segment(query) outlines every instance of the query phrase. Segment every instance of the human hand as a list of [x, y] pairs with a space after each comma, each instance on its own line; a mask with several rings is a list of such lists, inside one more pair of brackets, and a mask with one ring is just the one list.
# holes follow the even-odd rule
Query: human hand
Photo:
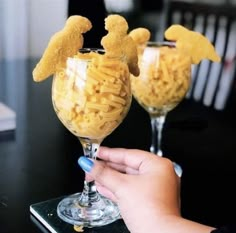
[[176, 174], [173, 167], [173, 163], [169, 159], [157, 156], [151, 153], [139, 150], [135, 150], [118, 148], [114, 149], [101, 147], [98, 152], [98, 157], [102, 161], [91, 161], [84, 157], [79, 158], [79, 165], [87, 172], [86, 177], [88, 179], [94, 179], [96, 183], [98, 191], [103, 195], [117, 202], [122, 216], [127, 226], [131, 232], [153, 232], [158, 222], [166, 216], [180, 216], [180, 197], [179, 193], [180, 187], [180, 179]]

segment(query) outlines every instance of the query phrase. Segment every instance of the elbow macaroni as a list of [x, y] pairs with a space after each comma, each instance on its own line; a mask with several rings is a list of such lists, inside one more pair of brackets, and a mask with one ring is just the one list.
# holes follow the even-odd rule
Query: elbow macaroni
[[73, 58], [69, 58], [67, 62], [67, 66], [66, 70], [56, 73], [53, 80], [52, 96], [53, 104], [59, 118], [66, 127], [74, 134], [79, 137], [85, 137], [93, 139], [100, 139], [105, 137], [108, 135], [119, 125], [126, 115], [130, 106], [132, 97], [129, 76], [129, 70], [127, 64], [121, 61], [106, 57], [105, 55], [91, 54], [90, 55], [86, 53], [86, 55], [80, 54]]
[[187, 92], [189, 88], [191, 75], [191, 62], [189, 57], [181, 53], [175, 48], [171, 47], [164, 46], [162, 47], [150, 47], [150, 54], [147, 61], [143, 54], [139, 54], [139, 59], [140, 73], [139, 77], [131, 76], [131, 85], [133, 94], [136, 100], [151, 114], [161, 115], [172, 109], [183, 99]]

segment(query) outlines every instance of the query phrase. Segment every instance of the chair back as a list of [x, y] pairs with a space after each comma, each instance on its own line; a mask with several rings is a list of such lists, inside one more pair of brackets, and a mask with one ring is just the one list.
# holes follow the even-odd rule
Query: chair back
[[199, 65], [193, 65], [192, 74], [192, 85], [186, 97], [189, 98], [193, 97], [197, 101], [202, 101], [207, 106], [212, 106], [216, 109], [221, 110], [225, 108], [229, 95], [232, 90], [234, 83], [236, 66], [235, 68], [236, 52], [236, 6], [229, 4], [220, 4], [206, 3], [193, 2], [175, 1], [170, 1], [168, 6], [166, 24], [167, 22], [166, 28], [167, 27], [173, 24], [180, 24], [191, 30], [197, 31], [203, 34], [212, 42], [222, 59], [220, 63], [214, 63], [204, 59]]

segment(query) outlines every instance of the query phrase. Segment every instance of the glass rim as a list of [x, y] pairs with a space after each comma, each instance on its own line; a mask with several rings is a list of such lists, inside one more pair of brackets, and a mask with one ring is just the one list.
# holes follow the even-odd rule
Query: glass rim
[[104, 54], [105, 53], [105, 49], [101, 48], [91, 47], [92, 48], [86, 47], [85, 48], [81, 48], [80, 47], [79, 52], [84, 53], [95, 52], [100, 54]]
[[165, 46], [172, 47], [176, 47], [176, 43], [173, 41], [149, 41], [145, 44], [148, 46], [155, 47]]

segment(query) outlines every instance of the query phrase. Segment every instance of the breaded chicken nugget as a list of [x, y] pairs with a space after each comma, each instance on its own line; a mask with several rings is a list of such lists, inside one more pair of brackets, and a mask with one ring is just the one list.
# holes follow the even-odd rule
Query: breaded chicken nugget
[[33, 77], [34, 81], [39, 82], [44, 80], [61, 68], [65, 66], [66, 60], [67, 58], [76, 54], [80, 48], [82, 48], [84, 40], [82, 34], [90, 30], [92, 26], [91, 22], [85, 17], [76, 15], [68, 18], [66, 22], [65, 27], [60, 31], [56, 33], [52, 36], [44, 53], [42, 57], [36, 66], [33, 71]]
[[208, 38], [198, 32], [192, 31], [180, 25], [176, 24], [169, 27], [165, 32], [165, 37], [167, 40], [176, 41], [176, 46], [177, 48], [182, 50], [183, 51], [187, 54], [191, 56], [192, 62], [194, 64], [198, 64], [204, 59], [208, 59], [214, 62], [220, 62], [221, 58], [220, 57], [217, 53], [214, 46], [213, 45], [208, 39]]
[[133, 40], [134, 40], [137, 45], [141, 45], [146, 43], [146, 42], [150, 40], [151, 34], [149, 30], [145, 28], [141, 27], [134, 29], [133, 30], [129, 32], [129, 36], [131, 36]]
[[107, 56], [115, 57], [119, 56], [120, 57], [124, 56], [127, 62], [129, 69], [130, 73], [131, 73], [136, 76], [140, 75], [139, 74], [138, 59], [137, 52], [137, 48], [135, 43], [131, 37], [127, 34], [128, 28], [129, 30], [128, 24], [125, 18], [117, 14], [112, 14], [105, 18], [105, 28], [108, 32], [107, 35], [102, 38], [101, 43], [101, 44], [105, 50]]

